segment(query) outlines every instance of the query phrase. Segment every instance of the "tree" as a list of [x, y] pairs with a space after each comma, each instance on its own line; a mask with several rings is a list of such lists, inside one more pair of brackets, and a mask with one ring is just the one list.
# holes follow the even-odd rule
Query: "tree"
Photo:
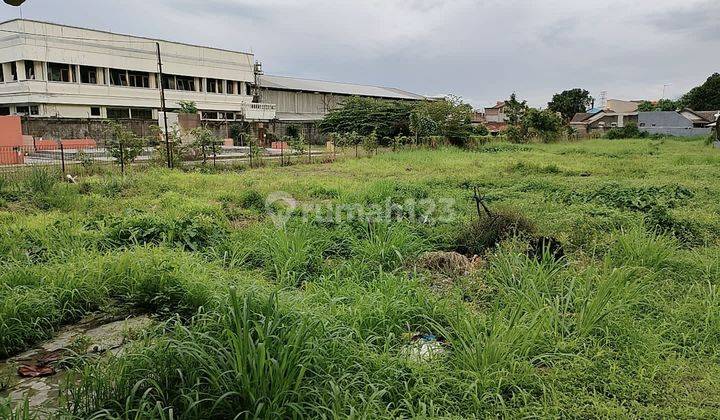
[[203, 156], [203, 163], [207, 160], [207, 153], [216, 154], [220, 152], [220, 141], [213, 131], [205, 127], [199, 127], [192, 130], [191, 134], [195, 139], [192, 146], [200, 151]]
[[378, 148], [379, 144], [377, 132], [373, 131], [368, 135], [363, 138], [362, 142], [362, 146], [368, 154], [374, 153]]
[[531, 107], [525, 114], [522, 123], [526, 128], [526, 130], [530, 137], [538, 138], [545, 143], [557, 140], [561, 134], [564, 126], [564, 122], [555, 111], [549, 110], [539, 110]]
[[112, 120], [108, 120], [106, 133], [110, 139], [106, 142], [108, 151], [118, 164], [126, 164], [134, 162], [143, 152], [145, 147], [159, 136], [160, 128], [156, 126], [152, 126], [147, 137], [142, 137], [138, 136], [124, 125]]
[[524, 114], [528, 110], [527, 101], [521, 101], [523, 102], [518, 101], [515, 93], [512, 93], [509, 100], [505, 101], [505, 114], [507, 118], [508, 125], [510, 126], [519, 124]]
[[356, 132], [362, 135], [367, 135], [377, 130], [377, 135], [384, 138], [409, 133], [410, 116], [415, 105], [411, 102], [354, 97], [349, 99], [342, 105], [330, 111], [319, 124], [320, 130], [324, 133], [330, 133], [334, 132], [343, 133]]
[[457, 96], [450, 95], [443, 100], [437, 101], [428, 101], [420, 103], [416, 106], [411, 119], [411, 126], [416, 133], [423, 131], [422, 136], [430, 136], [435, 135], [444, 137], [449, 140], [452, 144], [463, 146], [468, 138], [473, 134], [473, 128], [471, 124], [473, 110], [471, 106], [465, 103]]
[[655, 103], [647, 101], [641, 102], [638, 106], [638, 111], [642, 112], [665, 111], [675, 111], [683, 107], [678, 101], [674, 101], [670, 99], [662, 99]]
[[565, 126], [564, 122], [557, 112], [550, 110], [540, 110], [528, 107], [525, 101], [518, 101], [516, 95], [512, 94], [510, 98], [506, 103], [505, 110], [508, 120], [508, 127], [506, 134], [509, 140], [514, 143], [526, 143], [530, 141], [534, 138], [539, 139], [544, 142], [548, 142], [556, 140], [560, 137]]
[[548, 103], [548, 109], [555, 112], [559, 112], [563, 117], [567, 121], [571, 120], [575, 114], [585, 112], [593, 104], [593, 99], [588, 91], [580, 88], [574, 88], [576, 89], [566, 90], [553, 96], [552, 101]]
[[505, 107], [504, 112], [506, 116], [508, 127], [505, 133], [509, 141], [515, 143], [523, 143], [528, 141], [529, 135], [527, 131], [527, 127], [522, 124], [524, 116], [528, 109], [527, 102], [525, 101], [518, 101], [515, 93], [512, 93], [509, 99], [505, 101]]
[[686, 107], [698, 111], [711, 111], [720, 110], [720, 73], [714, 73], [701, 85], [693, 89], [682, 97], [681, 102], [682, 107]]
[[638, 106], [638, 111], [641, 112], [650, 112], [655, 111], [655, 104], [649, 101], [642, 101]]

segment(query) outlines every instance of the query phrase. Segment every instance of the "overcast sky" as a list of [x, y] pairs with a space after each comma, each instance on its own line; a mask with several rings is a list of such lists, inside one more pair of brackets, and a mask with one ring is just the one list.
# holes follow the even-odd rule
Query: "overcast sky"
[[[266, 73], [338, 81], [389, 86], [429, 95], [453, 93], [478, 107], [493, 104], [515, 92], [535, 106], [544, 106], [555, 92], [576, 87], [586, 88], [597, 98], [603, 90], [613, 99], [659, 99], [667, 83], [666, 97], [676, 98], [720, 69], [720, 0], [606, 0], [602, 1], [552, 0], [131, 0], [27, 0], [21, 11], [27, 18], [252, 52], [263, 62]], [[0, 10], [3, 20], [20, 16], [18, 9], [2, 4]]]

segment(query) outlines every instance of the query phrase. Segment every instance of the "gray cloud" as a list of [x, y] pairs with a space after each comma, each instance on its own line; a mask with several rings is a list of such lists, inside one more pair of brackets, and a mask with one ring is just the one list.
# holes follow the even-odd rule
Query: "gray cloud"
[[[424, 94], [455, 93], [482, 107], [516, 92], [534, 105], [543, 106], [556, 91], [577, 87], [588, 89], [596, 96], [605, 89], [611, 97], [657, 99], [664, 84], [671, 84], [668, 96], [679, 96], [720, 68], [716, 52], [720, 46], [720, 25], [714, 24], [714, 17], [720, 15], [719, 5], [705, 0], [685, 0], [680, 7], [676, 0], [629, 3], [623, 0], [607, 0], [603, 3], [566, 0], [308, 0], [164, 0], [147, 1], [29, 0], [23, 10], [25, 17], [42, 20], [254, 52], [269, 73], [397, 87]], [[17, 10], [0, 5], [0, 18], [17, 18]]]
[[706, 0], [695, 4], [684, 4], [674, 9], [657, 12], [649, 18], [649, 23], [659, 31], [675, 33], [681, 34], [686, 36], [690, 39], [706, 41], [717, 41], [720, 37], [720, 24], [717, 22], [720, 17], [720, 2], [713, 0]]

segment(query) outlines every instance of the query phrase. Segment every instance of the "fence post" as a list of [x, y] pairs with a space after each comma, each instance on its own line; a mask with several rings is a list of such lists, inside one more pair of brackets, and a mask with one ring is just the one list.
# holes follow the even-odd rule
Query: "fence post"
[[119, 140], [120, 158], [121, 173], [124, 177], [125, 166], [124, 157], [124, 145], [121, 137]]
[[280, 146], [281, 154], [281, 161], [280, 166], [283, 167], [284, 165], [284, 146], [285, 142], [283, 141], [280, 142], [281, 148]]
[[213, 165], [215, 168], [216, 164], [216, 156], [217, 148], [218, 146], [216, 141], [214, 141], [213, 144]]
[[312, 162], [312, 154], [311, 143], [309, 139], [308, 140], [308, 163], [311, 164]]
[[58, 143], [60, 144], [61, 158], [61, 168], [63, 176], [65, 176], [66, 172], [66, 165], [65, 160], [64, 147], [61, 141]]

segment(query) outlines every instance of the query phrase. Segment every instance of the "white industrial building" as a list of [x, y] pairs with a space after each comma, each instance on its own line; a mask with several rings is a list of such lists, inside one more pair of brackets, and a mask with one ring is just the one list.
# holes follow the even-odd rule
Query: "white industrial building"
[[253, 54], [190, 45], [28, 20], [12, 20], [0, 24], [0, 61], [2, 65], [0, 91], [0, 114], [25, 114], [41, 117], [80, 118], [123, 118], [156, 119], [160, 105], [157, 42], [161, 50], [167, 105], [169, 109], [177, 108], [180, 100], [193, 100], [206, 117], [225, 120], [240, 118], [250, 121], [267, 121], [276, 117], [273, 104], [253, 103], [252, 86], [255, 80]]
[[[267, 126], [273, 131], [290, 124], [300, 124], [309, 127], [350, 96], [358, 96], [402, 100], [424, 100], [425, 97], [396, 89], [264, 75], [258, 70], [253, 54], [81, 28], [31, 20], [17, 19], [0, 23], [0, 115], [21, 115], [37, 124], [47, 120], [56, 126], [61, 122], [101, 120], [107, 118], [157, 123], [161, 107], [160, 82], [165, 89], [166, 106], [169, 111], [177, 109], [182, 100], [195, 102], [203, 121], [227, 124], [237, 122], [252, 123], [262, 141]], [[160, 81], [157, 48], [159, 44], [163, 75]]]

